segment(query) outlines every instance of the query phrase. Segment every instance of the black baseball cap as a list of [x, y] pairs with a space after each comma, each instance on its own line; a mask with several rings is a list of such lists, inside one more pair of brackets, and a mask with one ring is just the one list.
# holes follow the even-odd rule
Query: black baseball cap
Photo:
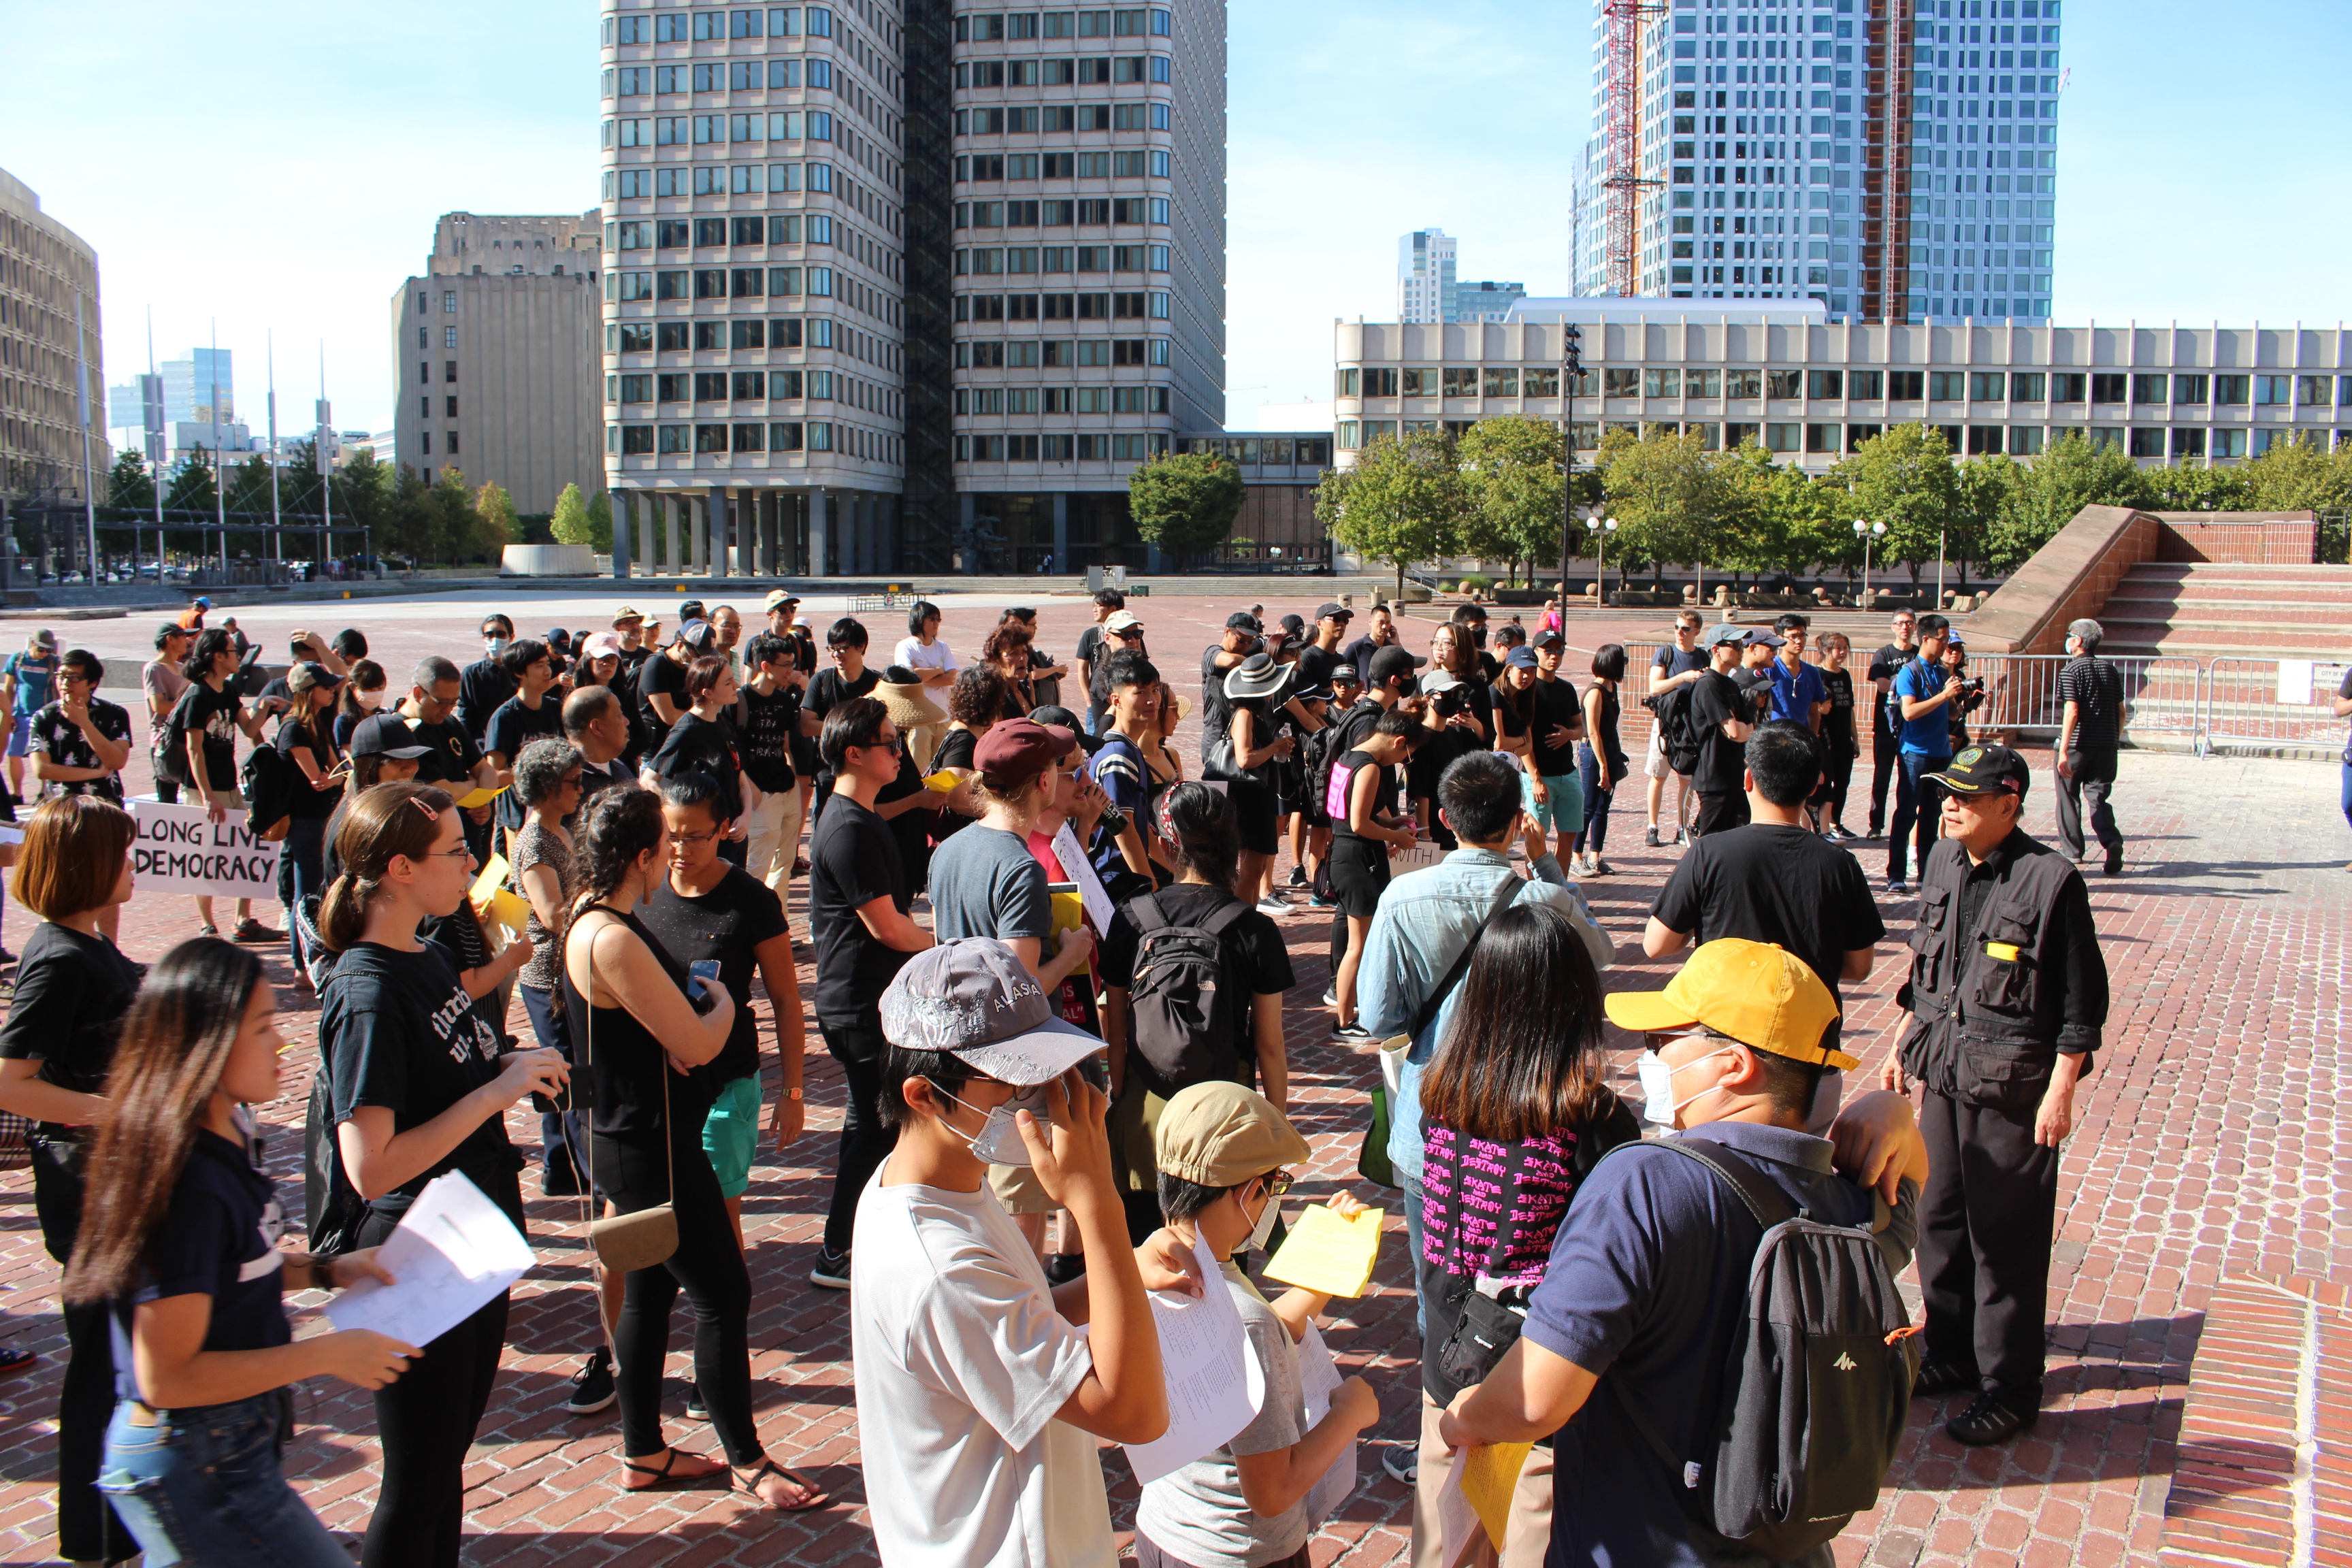
[[1317, 611], [1316, 617], [1318, 621], [1331, 619], [1348, 620], [1352, 618], [1352, 611], [1337, 602], [1325, 602]]
[[1413, 672], [1425, 665], [1426, 659], [1412, 654], [1404, 648], [1391, 646], [1376, 650], [1369, 662], [1369, 679], [1370, 685], [1379, 686], [1397, 678], [1412, 679]]
[[414, 732], [398, 714], [386, 713], [371, 716], [354, 727], [347, 750], [352, 756], [377, 755], [413, 760], [429, 754], [431, 748], [415, 742]]
[[1235, 612], [1228, 616], [1224, 629], [1246, 631], [1253, 635], [1261, 635], [1263, 629], [1257, 618], [1246, 612]]
[[1924, 776], [1956, 795], [1973, 795], [2009, 793], [2023, 799], [2032, 773], [2023, 756], [2008, 747], [1998, 743], [1966, 747], [1943, 770]]
[[1528, 646], [1539, 649], [1548, 647], [1556, 646], [1564, 647], [1564, 637], [1558, 629], [1544, 628], [1538, 630], [1529, 640]]

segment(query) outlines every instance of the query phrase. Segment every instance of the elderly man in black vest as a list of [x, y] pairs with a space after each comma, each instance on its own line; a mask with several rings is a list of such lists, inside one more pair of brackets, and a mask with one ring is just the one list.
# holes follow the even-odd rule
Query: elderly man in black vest
[[1924, 866], [1910, 977], [1897, 999], [1911, 1016], [1881, 1069], [1885, 1087], [1903, 1090], [1912, 1079], [1924, 1090], [1919, 1126], [1929, 1148], [1930, 1173], [1921, 1203], [1917, 1263], [1927, 1311], [1925, 1354], [1915, 1393], [1930, 1397], [1972, 1391], [1977, 1397], [1945, 1427], [1957, 1441], [1979, 1447], [2006, 1441], [2038, 1420], [2044, 1360], [2044, 1321], [2061, 1144], [2075, 1122], [2075, 1090], [2101, 1042], [2109, 986], [2084, 881], [2070, 861], [2017, 827], [2030, 773], [2025, 760], [2003, 745], [1967, 747], [1931, 779], [1943, 789], [1942, 837]]

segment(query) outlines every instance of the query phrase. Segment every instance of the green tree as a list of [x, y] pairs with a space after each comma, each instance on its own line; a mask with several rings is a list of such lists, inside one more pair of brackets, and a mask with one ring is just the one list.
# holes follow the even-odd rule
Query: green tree
[[[371, 450], [362, 449], [342, 465], [331, 477], [332, 517], [339, 531], [329, 545], [330, 554], [350, 554], [369, 544], [380, 552], [390, 547], [386, 533], [397, 477], [392, 466], [380, 462]], [[355, 538], [339, 531], [360, 528], [365, 531]]]
[[559, 496], [551, 524], [551, 531], [556, 542], [573, 545], [592, 543], [591, 528], [586, 503], [577, 483], [568, 483]]
[[1706, 449], [1700, 433], [1677, 434], [1654, 426], [1637, 438], [1631, 431], [1614, 430], [1605, 437], [1597, 459], [1608, 497], [1608, 512], [1620, 525], [1608, 546], [1619, 564], [1621, 590], [1628, 573], [1643, 563], [1652, 569], [1654, 585], [1662, 586], [1664, 564], [1715, 557], [1727, 547], [1736, 554], [1737, 538], [1728, 531], [1738, 512], [1729, 471]]
[[142, 454], [127, 448], [121, 453], [107, 477], [104, 505], [137, 515], [141, 518], [151, 517], [155, 497], [154, 484]]
[[614, 549], [614, 506], [610, 490], [601, 489], [588, 501], [588, 516], [592, 551], [610, 554]]
[[1395, 572], [1396, 594], [1401, 598], [1407, 564], [1454, 550], [1468, 500], [1451, 443], [1439, 434], [1417, 432], [1401, 438], [1381, 436], [1360, 453], [1353, 468], [1328, 470], [1317, 491], [1316, 516], [1336, 541], [1367, 558], [1388, 563]]
[[1840, 520], [1852, 508], [1840, 487], [1815, 480], [1796, 465], [1778, 465], [1751, 437], [1736, 452], [1722, 455], [1718, 464], [1730, 491], [1730, 510], [1724, 531], [1733, 547], [1710, 557], [1722, 564], [1742, 567], [1770, 577], [1793, 579], [1819, 563], [1838, 563], [1853, 545], [1849, 521]]
[[1464, 479], [1467, 500], [1460, 546], [1467, 552], [1484, 558], [1503, 558], [1513, 563], [1513, 574], [1521, 557], [1538, 563], [1556, 558], [1561, 547], [1564, 435], [1555, 424], [1507, 415], [1477, 422], [1456, 441], [1456, 459]]
[[1992, 551], [1994, 538], [2031, 476], [2031, 468], [2002, 453], [1974, 458], [1958, 467], [1957, 504], [1946, 547], [1946, 557], [1956, 567], [1956, 585], [1965, 589], [1969, 562], [1984, 562]]
[[516, 510], [510, 496], [496, 480], [489, 480], [481, 486], [473, 498], [477, 543], [492, 562], [498, 560], [505, 546], [520, 538]]
[[208, 525], [215, 512], [216, 496], [215, 471], [210, 454], [199, 446], [177, 465], [166, 492], [165, 504], [167, 511], [200, 514], [189, 521]]
[[2017, 470], [2015, 480], [2000, 510], [1989, 525], [1980, 550], [1973, 556], [1996, 574], [2012, 572], [2088, 505], [2141, 506], [2154, 503], [2152, 489], [2142, 471], [2118, 446], [2094, 446], [2078, 431], [2070, 433]]
[[2216, 468], [2199, 459], [2147, 471], [2145, 476], [2153, 492], [2147, 504], [2150, 510], [2174, 511], [2252, 510], [2253, 487], [2244, 468]]
[[443, 468], [431, 489], [435, 510], [433, 559], [438, 563], [457, 564], [475, 557], [481, 531], [472, 492], [462, 471], [454, 465]]
[[2252, 509], [2263, 510], [2294, 510], [2352, 508], [2352, 445], [2341, 445], [2332, 453], [2323, 451], [2308, 434], [2298, 432], [2286, 443], [2275, 446], [2241, 469], [2249, 482]]
[[1888, 530], [1883, 539], [1874, 535], [1872, 552], [1876, 562], [1900, 562], [1909, 569], [1913, 587], [1917, 588], [1923, 563], [1935, 559], [1950, 529], [1958, 522], [1959, 482], [1950, 450], [1939, 430], [1924, 425], [1899, 425], [1867, 441], [1838, 464], [1834, 471], [1853, 509], [1853, 518], [1874, 524], [1884, 522]]
[[1182, 558], [1208, 551], [1225, 541], [1246, 497], [1238, 465], [1218, 455], [1201, 453], [1159, 455], [1131, 470], [1129, 482], [1130, 510], [1140, 538]]
[[403, 464], [387, 496], [383, 527], [374, 536], [378, 551], [417, 563], [424, 562], [434, 548], [439, 528], [438, 510], [434, 491], [412, 466]]

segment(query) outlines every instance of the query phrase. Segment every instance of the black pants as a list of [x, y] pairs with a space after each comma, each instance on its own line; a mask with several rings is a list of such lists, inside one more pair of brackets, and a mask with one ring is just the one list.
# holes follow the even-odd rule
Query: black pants
[[1900, 752], [1900, 732], [1890, 732], [1885, 721], [1885, 709], [1874, 709], [1872, 721], [1873, 778], [1869, 819], [1869, 836], [1876, 837], [1887, 820], [1886, 806], [1889, 782]]
[[[373, 1394], [383, 1466], [378, 1500], [362, 1544], [360, 1568], [454, 1568], [458, 1561], [464, 1515], [464, 1468], [469, 1448], [489, 1400], [503, 1349], [509, 1299], [503, 1293], [456, 1328], [431, 1342], [400, 1377]], [[372, 1213], [360, 1229], [361, 1247], [381, 1246], [396, 1226], [398, 1216]], [[520, 1218], [520, 1203], [513, 1174], [506, 1174], [502, 1191], [484, 1189], [511, 1217]]]
[[730, 1465], [754, 1466], [763, 1454], [752, 1412], [749, 1357], [750, 1276], [717, 1180], [701, 1146], [698, 1116], [693, 1126], [675, 1125], [670, 1153], [595, 1137], [593, 1155], [600, 1181], [621, 1213], [634, 1213], [669, 1200], [677, 1219], [677, 1248], [666, 1264], [628, 1273], [615, 1337], [624, 1456], [659, 1455], [666, 1447], [661, 1415], [662, 1384], [673, 1306], [682, 1288], [693, 1310], [695, 1381]]
[[887, 1044], [877, 1022], [846, 1023], [818, 1018], [818, 1026], [828, 1051], [844, 1069], [847, 1099], [837, 1153], [835, 1177], [824, 1234], [824, 1247], [838, 1256], [851, 1251], [856, 1206], [866, 1184], [895, 1148], [897, 1130], [881, 1124], [877, 1100], [883, 1087], [883, 1065]]
[[[109, 1313], [104, 1303], [60, 1309], [69, 1346], [60, 1393], [56, 1528], [59, 1554], [68, 1561], [116, 1561], [138, 1552], [138, 1543], [115, 1515], [96, 1485], [102, 1465], [106, 1432], [116, 1403]], [[61, 1268], [69, 1260], [78, 1235], [84, 1189], [71, 1144], [54, 1142], [37, 1131], [29, 1142], [36, 1205], [46, 1249]]]
[[1926, 774], [1939, 772], [1950, 763], [1950, 755], [1932, 756], [1912, 752], [1900, 757], [1895, 809], [1888, 835], [1887, 877], [1891, 882], [1906, 879], [1906, 853], [1916, 847], [1916, 870], [1923, 877], [1929, 850], [1940, 837], [1940, 787], [1927, 781]]
[[1737, 790], [1721, 794], [1698, 794], [1699, 804], [1692, 826], [1693, 837], [1696, 837], [1746, 825], [1750, 821], [1750, 808], [1747, 795]]
[[1835, 742], [1825, 744], [1823, 757], [1823, 778], [1811, 797], [1811, 804], [1816, 807], [1827, 806], [1827, 821], [1842, 825], [1856, 756], [1851, 748]]
[[2060, 844], [2071, 859], [2081, 859], [2085, 853], [2084, 823], [2086, 812], [2091, 831], [2105, 849], [2120, 849], [2124, 841], [2115, 819], [2109, 797], [2117, 772], [2117, 754], [2115, 751], [2071, 752], [2067, 759], [2073, 777], [2060, 777], [2054, 804]]
[[1929, 1091], [1925, 1094], [1919, 1120], [1931, 1169], [1920, 1204], [1916, 1258], [1927, 1316], [1925, 1354], [1927, 1359], [1978, 1369], [1989, 1392], [2021, 1411], [2038, 1407], [2043, 1377], [2048, 1279], [2053, 1243], [2059, 1151], [2034, 1142], [2033, 1113], [1983, 1109]]

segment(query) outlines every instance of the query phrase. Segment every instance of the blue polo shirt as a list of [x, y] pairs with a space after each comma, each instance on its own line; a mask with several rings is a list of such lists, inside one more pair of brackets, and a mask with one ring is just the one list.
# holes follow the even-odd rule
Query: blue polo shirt
[[1813, 706], [1829, 700], [1826, 683], [1819, 667], [1800, 659], [1793, 672], [1783, 658], [1776, 657], [1765, 667], [1771, 679], [1770, 720], [1791, 721], [1811, 726]]
[[271, 1180], [252, 1167], [243, 1148], [208, 1130], [198, 1130], [167, 1210], [146, 1250], [143, 1281], [129, 1299], [113, 1303], [113, 1345], [117, 1397], [141, 1400], [131, 1352], [131, 1323], [137, 1304], [197, 1293], [212, 1298], [202, 1351], [217, 1352], [265, 1349], [289, 1342], [292, 1331], [282, 1303], [283, 1259], [277, 1247], [283, 1218]]
[[[1555, 1498], [1547, 1568], [1700, 1567], [1721, 1558], [1703, 1555], [1678, 1500], [1680, 1479], [1655, 1453], [1625, 1413], [1631, 1400], [1678, 1453], [1695, 1453], [1717, 1410], [1727, 1356], [1745, 1311], [1748, 1272], [1763, 1231], [1736, 1194], [1704, 1166], [1662, 1150], [1636, 1144], [1603, 1159], [1578, 1190], [1529, 1304], [1524, 1337], [1599, 1375], [1601, 1384], [1555, 1440]], [[1818, 1222], [1841, 1225], [1876, 1224], [1880, 1249], [1895, 1272], [1907, 1265], [1916, 1237], [1916, 1185], [1906, 1181], [1891, 1212], [1875, 1194], [1832, 1173], [1831, 1142], [1796, 1131], [1748, 1122], [1716, 1122], [1679, 1135], [1718, 1143], [1753, 1158], [1769, 1180]]]
[[[1952, 752], [1949, 714], [1947, 708], [1938, 708], [1917, 718], [1902, 720], [1900, 749], [1902, 752], [1948, 758]], [[1892, 682], [1895, 697], [1921, 700], [1931, 699], [1942, 691], [1948, 676], [1940, 664], [1915, 658], [1906, 664]], [[1898, 701], [1895, 711], [1901, 713]]]

